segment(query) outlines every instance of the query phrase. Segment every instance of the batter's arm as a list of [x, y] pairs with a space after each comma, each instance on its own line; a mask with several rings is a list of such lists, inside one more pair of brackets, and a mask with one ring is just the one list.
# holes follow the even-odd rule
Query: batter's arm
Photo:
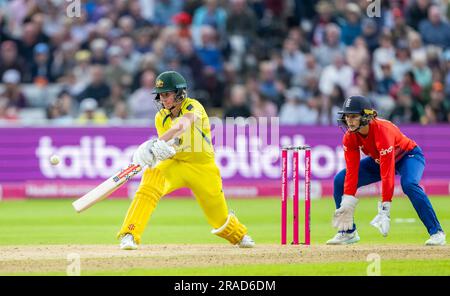
[[197, 116], [193, 113], [186, 113], [168, 130], [162, 135], [159, 139], [167, 142], [168, 141], [181, 135], [187, 130], [190, 128], [193, 123], [197, 120]]

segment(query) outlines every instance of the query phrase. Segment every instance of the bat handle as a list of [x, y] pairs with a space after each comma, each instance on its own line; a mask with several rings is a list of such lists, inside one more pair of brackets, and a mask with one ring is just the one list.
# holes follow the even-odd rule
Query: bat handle
[[177, 137], [176, 137], [172, 139], [167, 142], [168, 145], [175, 146], [179, 146], [181, 143], [181, 139]]

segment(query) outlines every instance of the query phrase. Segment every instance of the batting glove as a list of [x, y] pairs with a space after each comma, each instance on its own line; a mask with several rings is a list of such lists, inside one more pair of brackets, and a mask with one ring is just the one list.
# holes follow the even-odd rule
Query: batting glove
[[333, 227], [338, 228], [338, 231], [345, 231], [353, 229], [354, 211], [356, 206], [359, 200], [353, 196], [349, 195], [343, 195], [341, 203], [339, 208], [335, 211], [333, 219]]
[[375, 217], [370, 223], [370, 224], [378, 229], [383, 236], [387, 236], [388, 233], [390, 228], [390, 214], [391, 202], [378, 202], [378, 213]]
[[138, 164], [142, 167], [149, 165], [147, 166], [152, 167], [156, 164], [156, 160], [152, 152], [151, 153], [151, 148], [156, 140], [157, 139], [153, 139], [145, 142], [140, 145], [134, 153], [133, 156], [132, 161], [134, 164]]
[[161, 161], [172, 157], [176, 154], [176, 152], [175, 148], [171, 146], [164, 141], [162, 140], [156, 139], [153, 143], [150, 149], [153, 154], [153, 155], [157, 161]]

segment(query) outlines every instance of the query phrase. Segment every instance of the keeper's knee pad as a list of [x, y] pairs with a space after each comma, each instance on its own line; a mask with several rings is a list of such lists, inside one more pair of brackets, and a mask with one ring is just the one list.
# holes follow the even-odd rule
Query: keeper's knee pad
[[162, 195], [165, 183], [165, 179], [158, 169], [149, 169], [144, 172], [141, 183], [129, 208], [123, 224], [118, 234], [118, 238], [127, 233], [132, 234], [136, 243], [140, 244], [141, 236], [144, 231], [148, 221], [151, 215]]
[[236, 244], [240, 242], [244, 236], [245, 235], [247, 234], [247, 229], [245, 225], [241, 224], [237, 218], [234, 214], [229, 214], [227, 219], [224, 225], [217, 229], [212, 229], [211, 233], [223, 238], [227, 240], [232, 244]]

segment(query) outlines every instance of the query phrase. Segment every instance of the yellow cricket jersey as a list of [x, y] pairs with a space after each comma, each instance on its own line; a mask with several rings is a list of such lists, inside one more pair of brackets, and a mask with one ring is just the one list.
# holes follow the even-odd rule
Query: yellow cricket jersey
[[214, 151], [211, 140], [210, 121], [204, 108], [197, 100], [190, 98], [186, 98], [182, 103], [179, 115], [175, 118], [171, 118], [169, 110], [163, 109], [158, 112], [155, 117], [155, 125], [159, 138], [168, 130], [185, 114], [190, 113], [194, 113], [196, 117], [196, 121], [191, 125], [190, 129], [186, 130], [180, 137], [181, 141], [181, 146], [176, 148], [177, 154], [172, 158], [177, 160], [196, 163], [205, 163], [214, 161]]

